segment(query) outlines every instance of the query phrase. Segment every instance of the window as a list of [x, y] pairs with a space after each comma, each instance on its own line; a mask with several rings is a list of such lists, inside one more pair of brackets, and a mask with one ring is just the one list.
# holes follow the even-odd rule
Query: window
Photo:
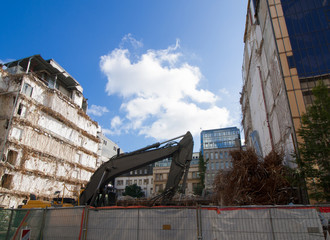
[[214, 163], [211, 163], [211, 169], [214, 170]]
[[148, 185], [149, 183], [149, 179], [144, 179], [144, 185]]
[[205, 160], [209, 159], [209, 157], [208, 153], [205, 153]]
[[21, 103], [20, 102], [17, 112], [17, 114], [23, 117], [25, 116], [26, 111], [26, 107]]
[[216, 152], [215, 155], [215, 159], [218, 159], [218, 152]]
[[210, 159], [213, 160], [213, 153], [210, 153]]
[[156, 180], [162, 180], [163, 178], [163, 174], [156, 174]]
[[77, 170], [73, 170], [72, 177], [78, 179], [79, 175], [79, 171]]
[[144, 174], [147, 174], [147, 169], [144, 169]]
[[142, 185], [142, 179], [139, 179], [139, 180], [138, 184], [141, 185]]
[[105, 140], [103, 140], [103, 144], [106, 145], [107, 145], [107, 141]]
[[11, 184], [13, 179], [13, 175], [8, 174], [4, 174], [1, 179], [1, 187], [8, 189], [12, 189], [12, 188]]
[[19, 128], [13, 127], [12, 130], [11, 135], [14, 139], [19, 140], [21, 140], [23, 130]]
[[223, 153], [225, 154], [225, 158], [228, 158], [228, 152], [226, 151]]
[[139, 174], [142, 174], [142, 169], [140, 169], [139, 172]]
[[229, 168], [229, 164], [226, 160], [225, 164], [226, 168]]
[[219, 162], [216, 162], [216, 170], [219, 170]]
[[123, 180], [118, 180], [117, 182], [117, 186], [122, 186], [123, 184]]
[[10, 164], [15, 165], [16, 163], [16, 161], [18, 153], [16, 151], [10, 150], [9, 149], [7, 156], [7, 160]]
[[156, 185], [155, 186], [155, 190], [156, 192], [160, 192], [163, 191], [163, 184], [158, 184]]
[[23, 94], [24, 94], [30, 97], [32, 96], [32, 93], [33, 89], [29, 84], [25, 83], [24, 84], [24, 85], [22, 89]]
[[222, 161], [220, 164], [221, 169], [224, 169], [224, 163]]
[[223, 159], [223, 152], [220, 152], [220, 159]]
[[76, 163], [81, 164], [82, 163], [81, 159], [82, 161], [82, 155], [78, 153], [76, 153], [75, 158]]

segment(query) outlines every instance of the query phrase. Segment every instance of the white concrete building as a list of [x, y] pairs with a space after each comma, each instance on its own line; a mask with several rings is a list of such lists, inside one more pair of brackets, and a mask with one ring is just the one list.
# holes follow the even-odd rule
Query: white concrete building
[[1, 153], [0, 170], [0, 205], [4, 207], [16, 207], [33, 192], [39, 199], [53, 199], [55, 191], [65, 191], [64, 197], [77, 197], [82, 185], [86, 184], [97, 167], [99, 142], [98, 133], [99, 125], [86, 114], [87, 102], [83, 95], [83, 89], [77, 81], [52, 59], [46, 61], [39, 54], [34, 56], [5, 64], [7, 69], [0, 68], [0, 149]]
[[101, 132], [100, 133], [99, 131], [98, 136], [100, 140], [99, 149], [99, 153], [100, 157], [97, 166], [98, 164], [98, 168], [102, 163], [109, 161], [110, 158], [116, 155], [117, 155], [117, 151], [119, 151], [119, 153], [123, 153], [122, 152], [118, 145], [108, 138]]
[[122, 176], [115, 179], [115, 185], [118, 196], [122, 196], [123, 192], [125, 191], [125, 187], [131, 185], [135, 184], [141, 187], [142, 191], [144, 192], [144, 196], [148, 198], [149, 197], [154, 193], [153, 188], [153, 176], [151, 175], [134, 175], [134, 170], [132, 174], [131, 172], [131, 175]]
[[[287, 91], [283, 77], [283, 71], [281, 63], [286, 56], [279, 55], [277, 46], [276, 44], [283, 40], [281, 36], [275, 37], [274, 29], [272, 24], [277, 23], [278, 19], [273, 19], [270, 14], [269, 7], [275, 4], [271, 1], [260, 1], [257, 6], [253, 1], [249, 1], [247, 12], [247, 17], [245, 29], [244, 42], [245, 43], [243, 65], [243, 87], [241, 95], [241, 101], [243, 117], [242, 124], [245, 134], [245, 141], [248, 146], [254, 146], [259, 154], [264, 157], [273, 149], [284, 152], [288, 163], [291, 162], [291, 155], [295, 152], [296, 139], [295, 130], [289, 104]], [[299, 100], [302, 100], [300, 93]]]

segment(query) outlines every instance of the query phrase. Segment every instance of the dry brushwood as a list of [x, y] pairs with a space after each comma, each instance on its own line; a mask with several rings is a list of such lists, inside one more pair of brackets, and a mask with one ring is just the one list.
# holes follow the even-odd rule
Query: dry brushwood
[[290, 184], [285, 177], [285, 168], [283, 164], [283, 156], [273, 151], [267, 155], [264, 159], [258, 159], [258, 157], [253, 149], [249, 149], [245, 151], [241, 150], [236, 150], [231, 152], [233, 166], [231, 171], [220, 171], [216, 177], [214, 183], [214, 201], [218, 204], [226, 206], [245, 205], [263, 205], [284, 204], [288, 204], [291, 196], [290, 188]]

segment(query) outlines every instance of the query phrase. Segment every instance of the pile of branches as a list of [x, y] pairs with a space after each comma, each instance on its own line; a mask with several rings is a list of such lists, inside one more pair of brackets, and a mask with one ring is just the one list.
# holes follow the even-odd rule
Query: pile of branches
[[225, 206], [246, 205], [259, 205], [288, 204], [292, 195], [292, 189], [289, 182], [286, 177], [286, 168], [283, 164], [283, 155], [273, 151], [267, 155], [264, 159], [259, 158], [253, 149], [247, 149], [246, 151], [240, 150], [231, 151], [233, 166], [230, 171], [220, 171], [216, 177], [214, 183], [214, 200], [217, 204]]

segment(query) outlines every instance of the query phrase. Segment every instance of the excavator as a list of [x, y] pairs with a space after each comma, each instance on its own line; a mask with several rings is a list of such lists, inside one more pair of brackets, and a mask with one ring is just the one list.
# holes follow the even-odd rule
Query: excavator
[[[79, 205], [87, 205], [95, 207], [114, 205], [116, 201], [116, 196], [115, 189], [110, 183], [117, 177], [123, 174], [172, 156], [172, 160], [166, 186], [163, 192], [151, 200], [153, 202], [160, 201], [163, 203], [169, 202], [173, 197], [177, 190], [181, 180], [183, 180], [183, 184], [182, 188], [184, 193], [186, 181], [193, 151], [193, 139], [189, 130], [186, 134], [166, 141], [161, 143], [156, 143], [138, 150], [132, 152], [120, 154], [119, 151], [116, 155], [105, 162], [94, 172], [86, 186], [80, 194], [78, 201]], [[56, 200], [53, 204], [40, 204], [40, 201], [35, 200], [29, 200], [26, 205], [23, 205], [23, 208], [48, 207], [64, 207], [62, 199], [62, 204], [56, 204]], [[173, 141], [182, 138], [179, 142]], [[68, 206], [74, 206], [69, 204]], [[34, 203], [36, 201], [39, 203]]]
[[[114, 203], [114, 195], [113, 188], [109, 186], [109, 183], [122, 174], [142, 167], [172, 156], [172, 161], [165, 189], [161, 195], [155, 197], [153, 201], [157, 201], [161, 199], [164, 202], [170, 201], [174, 195], [182, 178], [183, 178], [183, 184], [185, 185], [193, 151], [193, 139], [189, 130], [186, 134], [160, 143], [159, 142], [141, 149], [125, 154], [118, 154], [100, 166], [91, 177], [84, 191], [80, 194], [79, 201], [80, 205], [88, 205], [96, 207], [111, 205]], [[182, 138], [180, 142], [175, 142], [174, 140], [178, 139]], [[185, 189], [184, 185], [183, 190]]]

